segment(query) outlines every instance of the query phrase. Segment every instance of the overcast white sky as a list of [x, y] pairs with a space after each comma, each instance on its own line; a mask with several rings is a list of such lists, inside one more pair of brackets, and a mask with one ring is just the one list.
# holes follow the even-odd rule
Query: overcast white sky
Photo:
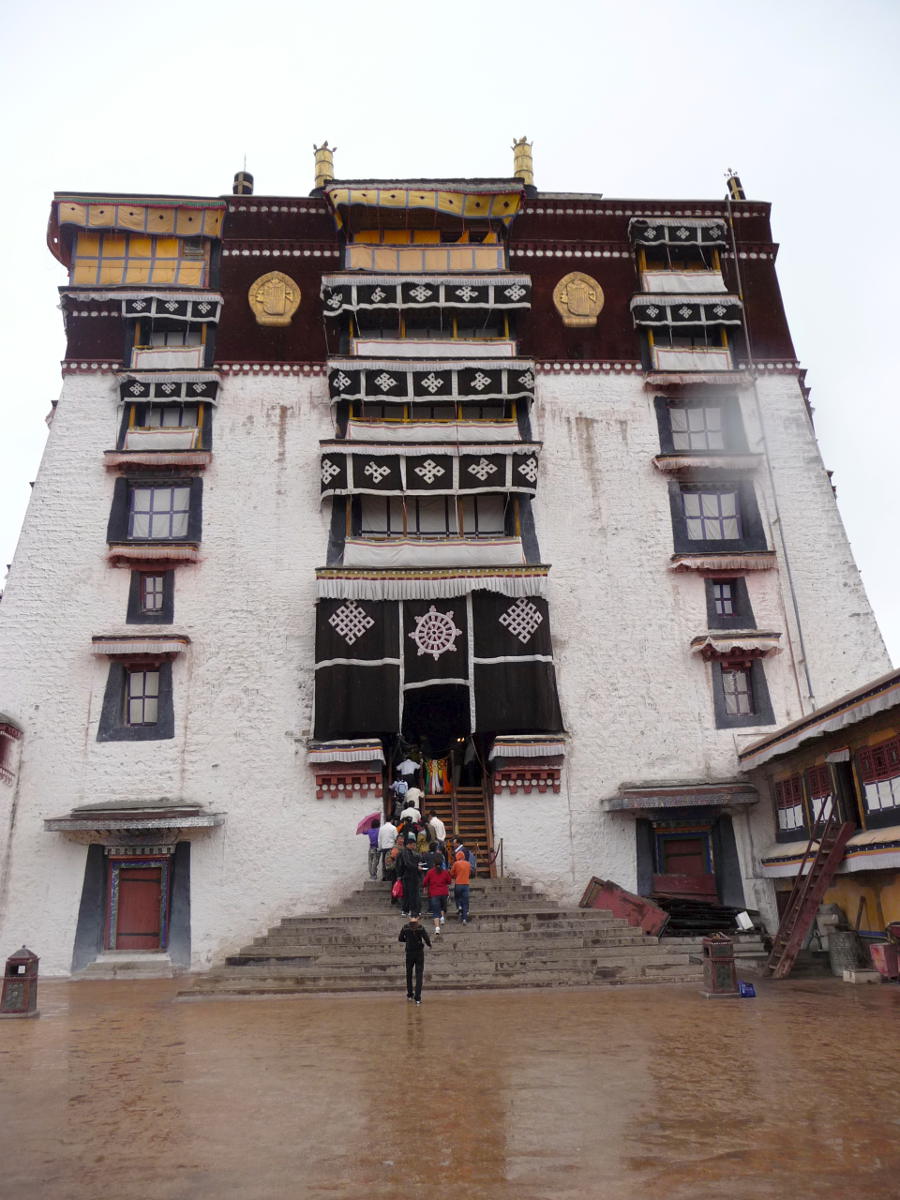
[[808, 369], [819, 437], [859, 566], [895, 664], [900, 660], [900, 558], [895, 537], [900, 412], [891, 368], [893, 289], [900, 276], [898, 122], [900, 7], [896, 0], [758, 0], [741, 6], [691, 0], [563, 0], [496, 5], [460, 0], [453, 4], [219, 0], [207, 5], [161, 0], [136, 8], [101, 0], [35, 2], [6, 7], [0, 100], [6, 123], [0, 205], [7, 244], [0, 333], [5, 386], [0, 396], [0, 579], [12, 555], [45, 439], [44, 417], [59, 391], [63, 337], [56, 290], [65, 276], [44, 245], [53, 190], [226, 194], [245, 153], [259, 193], [302, 196], [313, 186], [312, 143], [326, 138], [338, 147], [336, 174], [347, 177], [510, 175], [514, 134], [534, 139], [537, 187], [633, 198], [714, 198], [723, 195], [726, 168], [739, 169], [749, 198], [772, 201], [779, 274], [798, 357]]

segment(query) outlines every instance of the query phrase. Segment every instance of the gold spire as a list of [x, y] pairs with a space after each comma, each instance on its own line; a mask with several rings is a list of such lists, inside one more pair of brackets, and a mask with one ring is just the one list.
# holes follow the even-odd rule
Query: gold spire
[[514, 163], [513, 174], [529, 186], [534, 186], [534, 176], [532, 150], [533, 143], [528, 142], [525, 136], [515, 140], [512, 147], [514, 154]]
[[328, 182], [334, 178], [334, 164], [333, 157], [336, 147], [329, 148], [327, 139], [319, 146], [313, 146], [315, 154], [315, 188], [321, 188]]

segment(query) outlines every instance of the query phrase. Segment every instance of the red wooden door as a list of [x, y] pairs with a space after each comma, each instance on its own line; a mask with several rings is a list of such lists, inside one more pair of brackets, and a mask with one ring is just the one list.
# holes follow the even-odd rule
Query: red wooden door
[[150, 867], [133, 867], [121, 866], [118, 872], [118, 901], [114, 948], [156, 950], [161, 949], [162, 868], [158, 866]]
[[706, 837], [686, 837], [684, 838], [666, 838], [663, 843], [663, 873], [682, 875], [703, 875], [708, 874]]

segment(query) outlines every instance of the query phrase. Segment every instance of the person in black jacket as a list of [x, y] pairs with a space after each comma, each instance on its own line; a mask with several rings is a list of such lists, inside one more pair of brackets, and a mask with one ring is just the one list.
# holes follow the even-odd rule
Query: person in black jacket
[[[421, 997], [424, 967], [424, 945], [427, 944], [430, 949], [432, 944], [427, 931], [420, 923], [418, 917], [414, 916], [401, 929], [398, 940], [406, 945], [406, 965], [407, 999], [415, 1001], [416, 1005], [421, 1005]], [[415, 990], [413, 990], [413, 971], [415, 967]]]
[[407, 840], [397, 859], [396, 867], [398, 876], [401, 880], [403, 888], [402, 909], [402, 915], [417, 917], [421, 914], [420, 881], [420, 857], [415, 848], [415, 833], [407, 834]]

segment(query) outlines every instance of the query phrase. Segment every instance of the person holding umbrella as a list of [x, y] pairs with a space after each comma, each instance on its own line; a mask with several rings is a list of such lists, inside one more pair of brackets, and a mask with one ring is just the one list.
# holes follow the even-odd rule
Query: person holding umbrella
[[365, 817], [358, 825], [356, 831], [357, 835], [366, 835], [369, 841], [368, 852], [368, 871], [370, 879], [376, 879], [379, 856], [378, 848], [379, 828], [381, 821], [381, 812], [374, 812]]

